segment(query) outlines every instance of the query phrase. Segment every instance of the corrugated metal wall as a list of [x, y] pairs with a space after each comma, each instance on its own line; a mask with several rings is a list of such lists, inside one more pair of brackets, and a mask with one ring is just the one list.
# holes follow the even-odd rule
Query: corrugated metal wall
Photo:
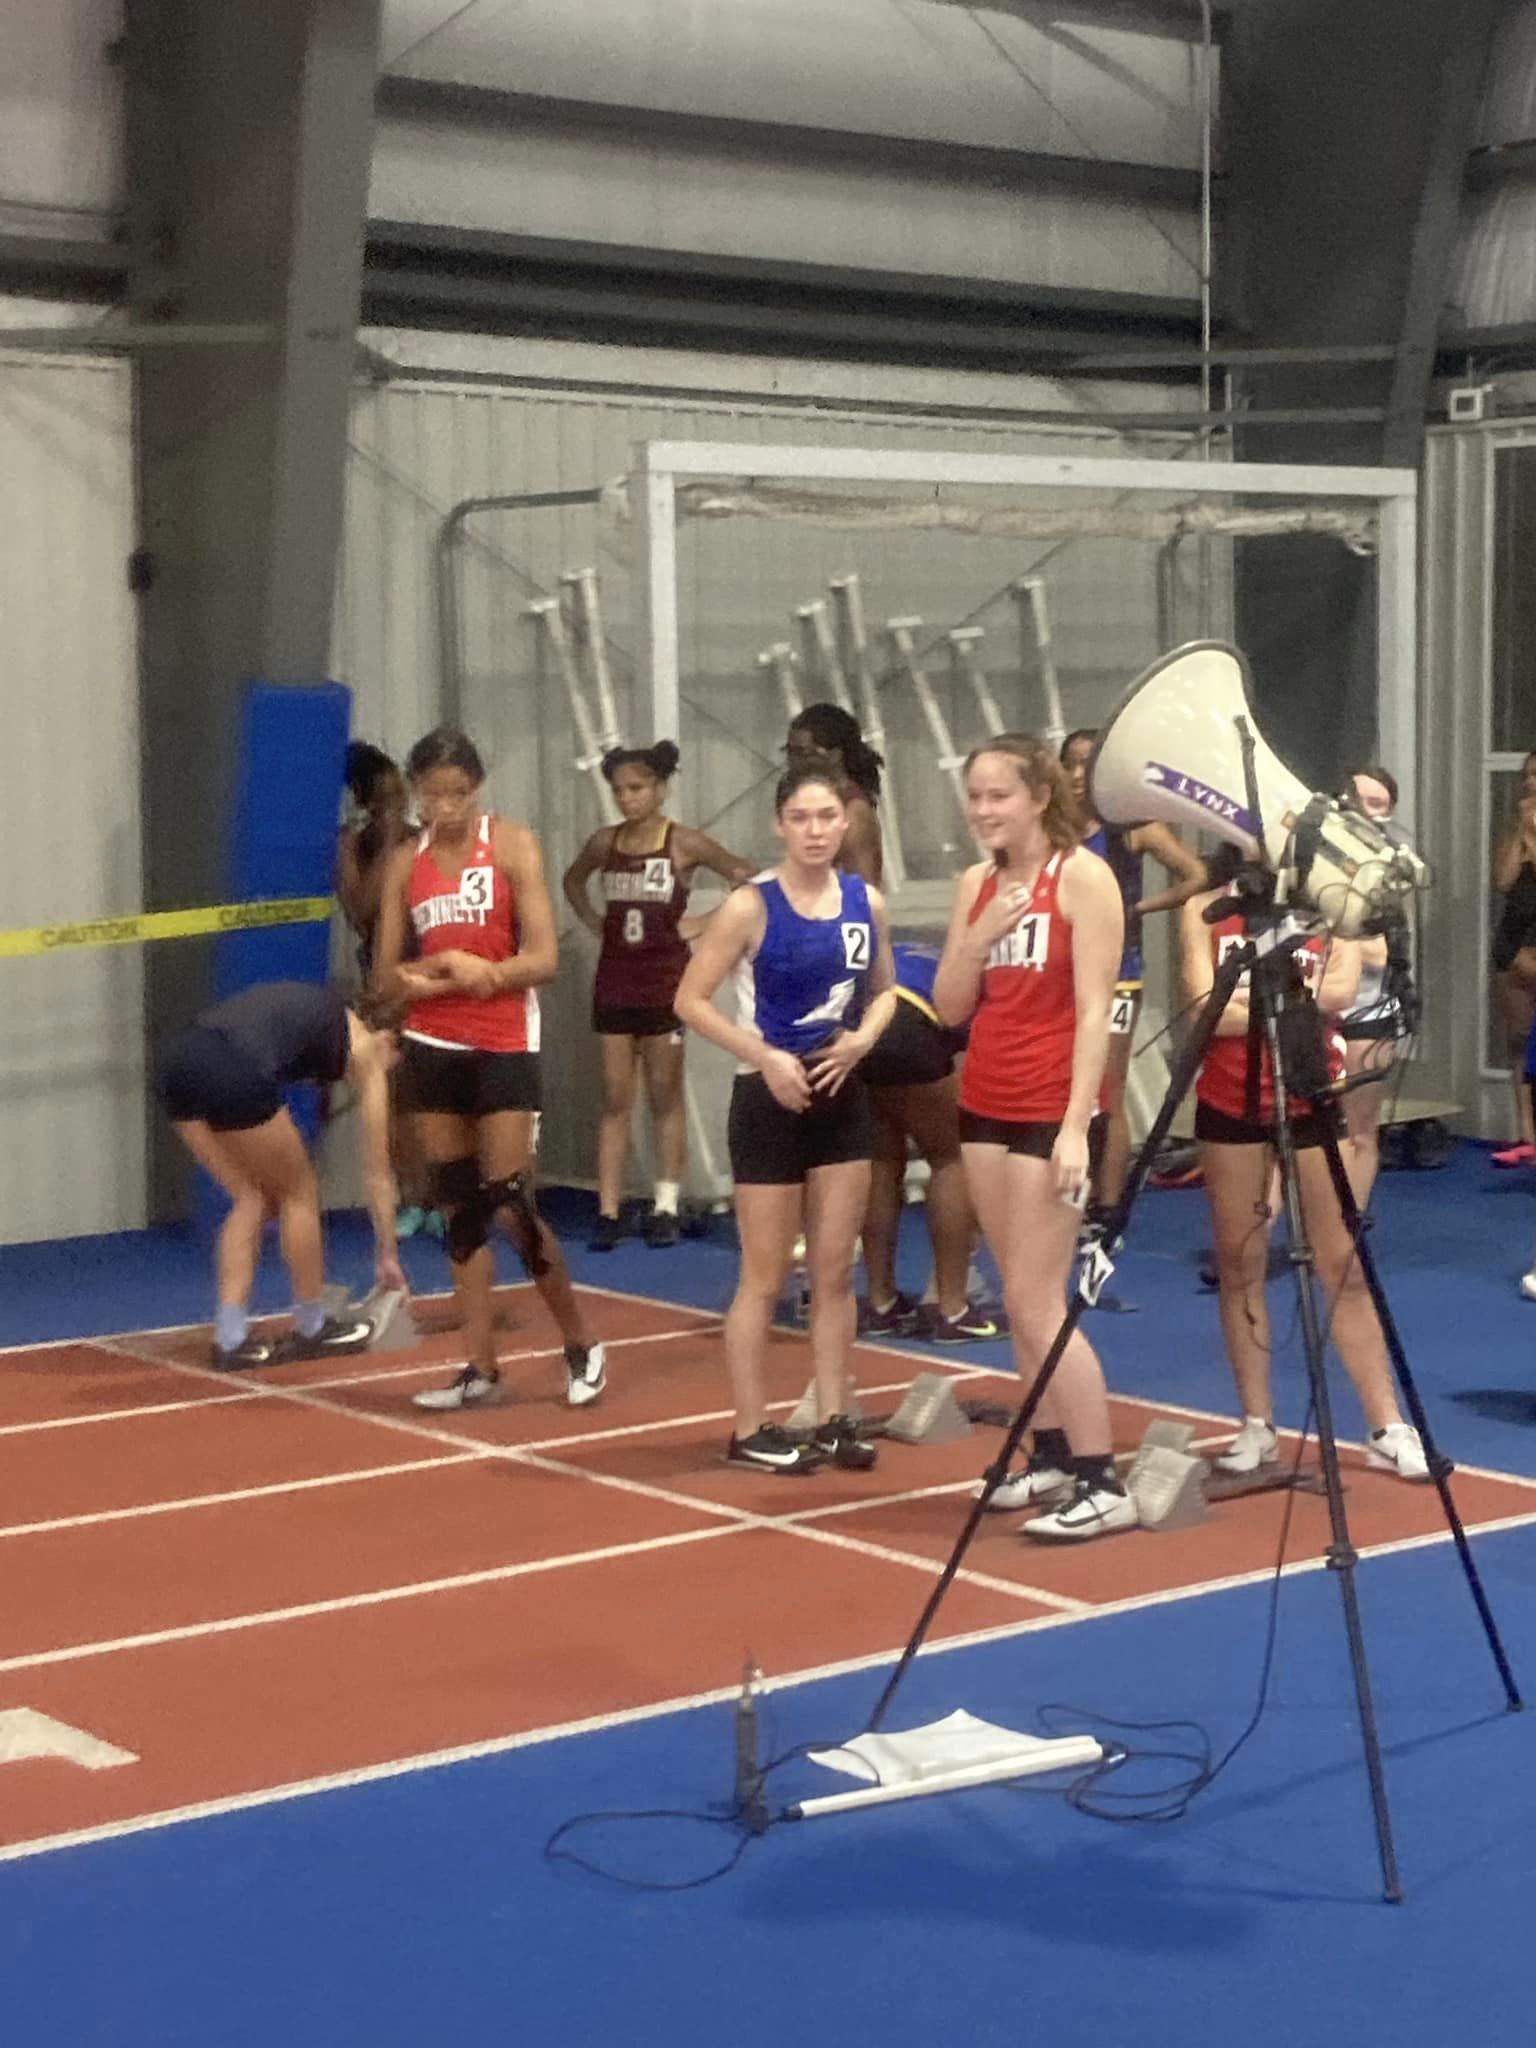
[[[766, 642], [794, 636], [794, 606], [824, 595], [829, 576], [860, 573], [872, 629], [892, 615], [921, 614], [933, 635], [972, 617], [986, 628], [985, 658], [1006, 719], [1029, 726], [1045, 722], [1034, 663], [1024, 664], [1016, 612], [1004, 593], [1014, 577], [1041, 566], [1049, 591], [1069, 724], [1094, 724], [1129, 678], [1161, 650], [1155, 545], [1128, 541], [1025, 543], [944, 535], [848, 533], [739, 520], [684, 529], [679, 566], [684, 666], [683, 762], [674, 811], [750, 855], [772, 856], [770, 788], [785, 724], [777, 693], [755, 662]], [[356, 691], [358, 730], [399, 754], [439, 717], [438, 652], [431, 574], [438, 526], [458, 500], [504, 491], [582, 489], [624, 473], [636, 442], [653, 437], [987, 452], [1124, 453], [1120, 441], [1079, 432], [801, 413], [755, 403], [711, 404], [404, 382], [360, 393], [354, 418], [348, 521], [340, 585], [336, 670]], [[560, 685], [545, 671], [524, 609], [532, 597], [556, 591], [561, 571], [598, 564], [626, 716], [637, 619], [626, 533], [585, 508], [478, 516], [470, 525], [461, 581], [467, 663], [465, 721], [488, 755], [496, 805], [538, 824], [554, 886], [587, 834], [605, 819], [590, 783], [572, 767], [578, 750]], [[596, 1067], [585, 1023], [591, 952], [583, 934], [569, 935], [562, 978], [549, 996], [550, 1041], [548, 1170], [575, 1177], [589, 1173]], [[910, 691], [893, 687], [886, 695], [896, 797], [913, 872], [947, 877], [966, 855], [959, 815]], [[981, 731], [972, 700], [947, 681], [943, 653], [931, 660], [962, 751]]]
[[[0, 337], [0, 628], [3, 632], [5, 708], [5, 859], [0, 864], [0, 927], [32, 926], [132, 911], [140, 907], [139, 737], [134, 623], [124, 570], [132, 542], [131, 383], [127, 366], [107, 361], [5, 357]], [[136, 1227], [144, 1223], [144, 1059], [139, 952], [125, 949], [0, 962], [5, 997], [0, 1009], [0, 1241], [19, 1242]]]
[[1420, 748], [1424, 795], [1420, 810], [1422, 849], [1434, 868], [1436, 885], [1424, 900], [1424, 986], [1428, 1007], [1424, 1082], [1463, 1107], [1466, 1128], [1488, 1137], [1510, 1135], [1512, 1111], [1496, 1029], [1489, 1019], [1490, 853], [1493, 833], [1508, 813], [1512, 783], [1524, 751], [1498, 751], [1490, 731], [1496, 466], [1500, 450], [1536, 446], [1536, 418], [1438, 430], [1428, 436], [1423, 491], [1423, 637]]

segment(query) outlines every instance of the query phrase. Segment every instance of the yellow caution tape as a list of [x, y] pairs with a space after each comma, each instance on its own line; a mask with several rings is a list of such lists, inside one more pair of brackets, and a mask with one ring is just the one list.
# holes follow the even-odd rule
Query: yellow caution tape
[[79, 923], [0, 931], [0, 958], [40, 955], [66, 950], [85, 949], [226, 933], [262, 927], [325, 921], [331, 916], [334, 901], [329, 896], [259, 901], [101, 919]]

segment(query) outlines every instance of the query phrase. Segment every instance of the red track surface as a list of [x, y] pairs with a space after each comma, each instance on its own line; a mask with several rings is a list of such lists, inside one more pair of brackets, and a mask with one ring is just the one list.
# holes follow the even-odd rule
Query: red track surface
[[[673, 1701], [728, 1684], [746, 1646], [775, 1677], [897, 1649], [959, 1531], [964, 1492], [996, 1447], [990, 1430], [947, 1448], [884, 1447], [876, 1472], [789, 1481], [724, 1469], [725, 1392], [716, 1319], [691, 1310], [583, 1289], [609, 1353], [610, 1392], [598, 1409], [565, 1409], [559, 1353], [534, 1302], [516, 1293], [506, 1405], [461, 1416], [423, 1415], [407, 1398], [454, 1357], [451, 1334], [424, 1340], [415, 1350], [231, 1379], [206, 1369], [201, 1334], [135, 1337], [9, 1352], [0, 1366], [0, 1710], [27, 1706], [135, 1753], [138, 1763], [95, 1772], [56, 1759], [3, 1765], [0, 1850], [298, 1784]], [[1220, 1506], [1201, 1528], [1056, 1550], [1019, 1542], [1007, 1515], [985, 1525], [939, 1618], [934, 1638], [1067, 1620], [1128, 1600], [1167, 1598], [1272, 1566], [1282, 1505], [1272, 1494]], [[1350, 1463], [1351, 1530], [1362, 1549], [1444, 1532], [1435, 1496]], [[1463, 1473], [1456, 1493], [1468, 1526], [1536, 1516], [1536, 1483]], [[857, 1371], [875, 1412], [888, 1409], [918, 1364], [889, 1350], [860, 1346]], [[809, 1373], [804, 1342], [786, 1336], [773, 1350], [774, 1397], [797, 1398]], [[1298, 1496], [1289, 1556], [1316, 1559], [1327, 1540], [1322, 1502]], [[1155, 1409], [1118, 1401], [1120, 1448], [1132, 1449]], [[985, 1374], [970, 1389], [1007, 1400], [1009, 1380]]]

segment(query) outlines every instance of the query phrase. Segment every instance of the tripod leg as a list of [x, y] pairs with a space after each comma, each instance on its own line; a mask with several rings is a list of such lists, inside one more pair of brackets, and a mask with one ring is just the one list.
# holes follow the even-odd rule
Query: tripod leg
[[1085, 1259], [1082, 1277], [1033, 1384], [1011, 1426], [996, 1460], [987, 1470], [981, 1495], [974, 1503], [949, 1558], [876, 1705], [869, 1724], [869, 1733], [879, 1729], [954, 1579], [984, 1517], [992, 1496], [1006, 1475], [1085, 1309], [1091, 1305], [1110, 1270], [1102, 1246], [1118, 1244], [1151, 1170], [1159, 1146], [1192, 1082], [1222, 1013], [1244, 969], [1244, 960], [1236, 954], [1218, 970], [1211, 993], [1174, 1065], [1163, 1104], [1131, 1168], [1122, 1195]]
[[1323, 1147], [1333, 1185], [1379, 1322], [1388, 1354], [1408, 1413], [1423, 1443], [1430, 1474], [1438, 1493], [1447, 1525], [1511, 1710], [1520, 1710], [1524, 1704], [1448, 1481], [1455, 1465], [1438, 1448], [1382, 1282], [1369, 1239], [1369, 1226], [1356, 1201], [1338, 1141], [1338, 1118], [1336, 1106], [1327, 1115]]
[[1081, 1292], [1075, 1294], [1030, 1390], [1022, 1402], [995, 1461], [987, 1469], [980, 1495], [975, 1499], [955, 1545], [875, 1707], [867, 1731], [878, 1731], [906, 1674], [921, 1647], [987, 1511], [994, 1492], [1007, 1475], [1013, 1459], [1048, 1390], [1052, 1378], [1088, 1303]]
[[1297, 1280], [1299, 1319], [1330, 1520], [1330, 1542], [1326, 1560], [1339, 1585], [1385, 1896], [1388, 1902], [1400, 1902], [1402, 1894], [1355, 1577], [1358, 1558], [1348, 1526], [1324, 1355], [1324, 1339], [1314, 1284], [1315, 1263], [1303, 1213], [1295, 1150], [1288, 1114], [1285, 1067], [1278, 1025], [1277, 995], [1267, 961], [1254, 968], [1253, 982], [1273, 1074], [1274, 1106], [1273, 1130], [1290, 1255]]

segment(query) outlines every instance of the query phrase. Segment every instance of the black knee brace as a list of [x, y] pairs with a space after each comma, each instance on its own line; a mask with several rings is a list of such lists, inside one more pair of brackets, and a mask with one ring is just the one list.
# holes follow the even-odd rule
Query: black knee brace
[[484, 1201], [478, 1164], [472, 1156], [435, 1164], [431, 1177], [432, 1204], [443, 1212], [446, 1225], [445, 1240], [450, 1259], [456, 1263], [464, 1263], [489, 1242], [491, 1211]]
[[499, 1180], [481, 1182], [478, 1193], [488, 1220], [494, 1214], [502, 1219], [514, 1249], [530, 1276], [536, 1279], [549, 1272], [549, 1262], [543, 1253], [539, 1214], [523, 1175], [512, 1175]]

